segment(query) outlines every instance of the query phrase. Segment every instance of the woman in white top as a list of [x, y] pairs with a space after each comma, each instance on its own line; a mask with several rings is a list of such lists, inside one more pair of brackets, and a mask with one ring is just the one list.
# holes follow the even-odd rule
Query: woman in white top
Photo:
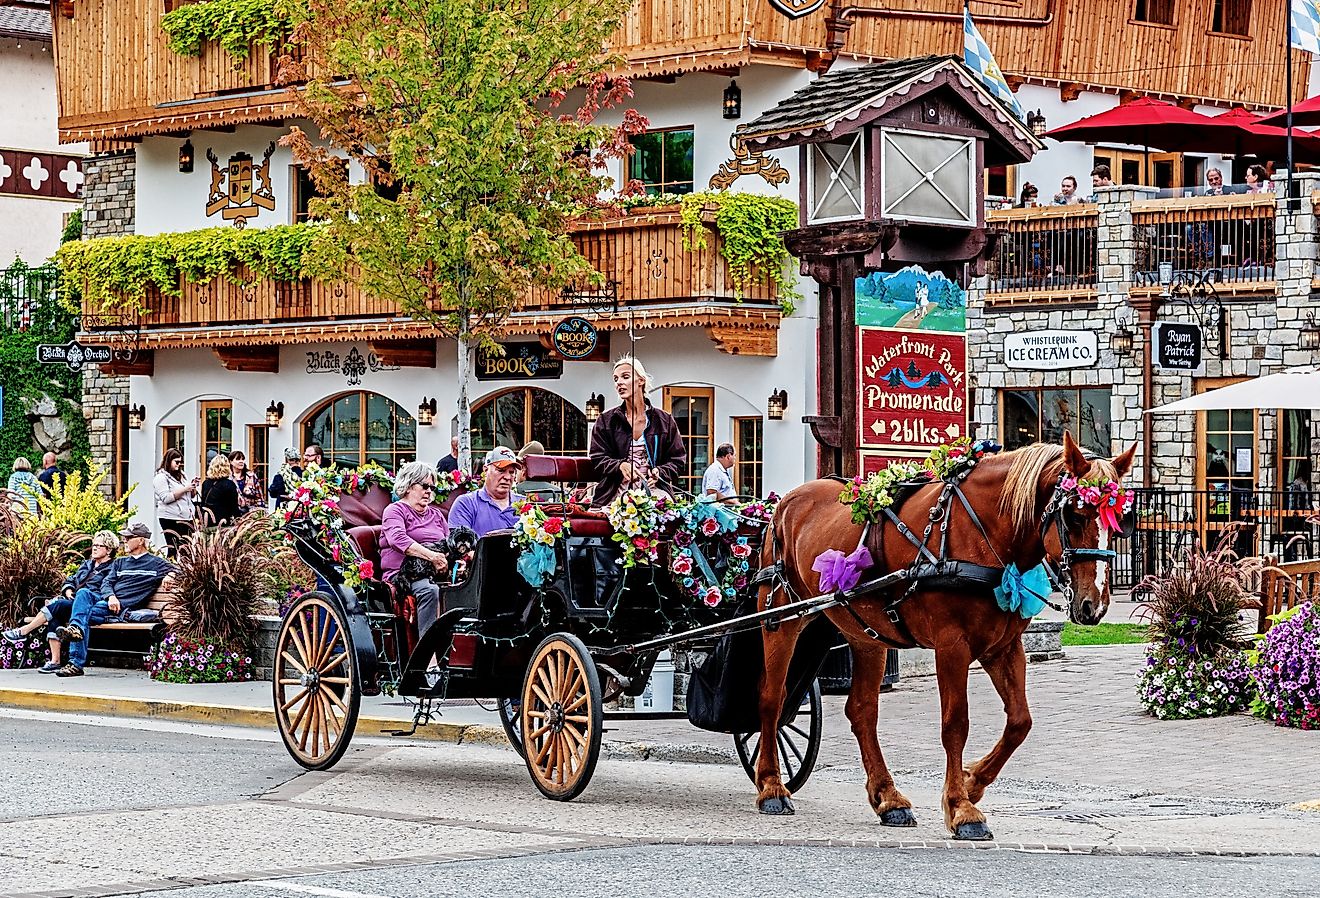
[[200, 483], [198, 478], [186, 479], [183, 470], [183, 458], [179, 450], [171, 448], [165, 452], [160, 465], [153, 479], [153, 488], [158, 520], [168, 546], [174, 551], [180, 542], [194, 530], [196, 513], [193, 497]]

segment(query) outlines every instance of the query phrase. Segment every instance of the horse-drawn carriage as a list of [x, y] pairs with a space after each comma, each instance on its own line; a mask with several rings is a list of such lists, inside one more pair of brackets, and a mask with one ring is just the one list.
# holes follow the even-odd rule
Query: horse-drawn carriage
[[[569, 506], [550, 507], [565, 515], [570, 535], [556, 546], [554, 574], [538, 588], [518, 574], [519, 548], [508, 530], [480, 538], [462, 580], [442, 586], [438, 620], [419, 637], [402, 591], [376, 578], [345, 576], [345, 570], [379, 571], [379, 518], [390, 498], [379, 486], [362, 494], [348, 493], [337, 502], [357, 558], [348, 558], [309, 517], [294, 516], [285, 525], [302, 559], [316, 572], [322, 588], [295, 601], [278, 636], [274, 677], [276, 718], [284, 743], [297, 762], [310, 769], [329, 769], [344, 755], [353, 734], [362, 696], [392, 691], [416, 704], [413, 730], [430, 720], [440, 699], [492, 699], [512, 746], [523, 756], [536, 788], [551, 799], [570, 800], [586, 788], [598, 759], [608, 702], [643, 693], [660, 651], [680, 643], [708, 651], [712, 657], [695, 678], [706, 691], [697, 722], [733, 734], [735, 748], [750, 776], [754, 770], [761, 740], [758, 706], [762, 615], [746, 614], [746, 603], [728, 601], [709, 608], [678, 588], [665, 557], [654, 564], [623, 567], [610, 522], [600, 513]], [[811, 773], [821, 737], [821, 700], [816, 675], [827, 652], [840, 641], [823, 618], [798, 649], [777, 737], [782, 776], [796, 790]], [[593, 480], [587, 458], [529, 456], [528, 479], [568, 484]], [[762, 521], [740, 523], [742, 554], [756, 560], [765, 528]], [[730, 558], [714, 553], [702, 562], [713, 577], [721, 577]], [[720, 635], [742, 630], [718, 645]]]

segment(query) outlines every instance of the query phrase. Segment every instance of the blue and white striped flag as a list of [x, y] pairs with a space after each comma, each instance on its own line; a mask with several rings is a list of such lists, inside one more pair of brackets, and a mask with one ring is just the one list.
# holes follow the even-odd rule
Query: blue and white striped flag
[[[967, 66], [979, 75], [984, 85], [992, 95], [1001, 101], [1021, 120], [1025, 120], [1025, 113], [1008, 85], [989, 48], [973, 21], [969, 10], [964, 7], [964, 60]], [[1305, 2], [1308, 6], [1317, 0], [1294, 0], [1295, 3]]]
[[1315, 54], [1320, 54], [1320, 4], [1315, 0], [1291, 0], [1291, 46]]

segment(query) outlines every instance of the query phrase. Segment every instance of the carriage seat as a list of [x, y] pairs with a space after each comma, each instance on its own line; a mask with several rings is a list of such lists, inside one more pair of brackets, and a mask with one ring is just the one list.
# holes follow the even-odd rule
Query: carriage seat
[[381, 528], [379, 524], [349, 527], [347, 533], [354, 541], [364, 559], [371, 561], [378, 576], [381, 570], [380, 547], [380, 538]]
[[340, 513], [346, 525], [351, 528], [356, 528], [371, 525], [379, 525], [385, 510], [392, 501], [390, 491], [372, 483], [366, 490], [361, 492], [348, 490], [341, 493], [338, 500]]
[[590, 458], [583, 456], [566, 456], [528, 455], [524, 457], [526, 480], [550, 482], [594, 482], [599, 479]]

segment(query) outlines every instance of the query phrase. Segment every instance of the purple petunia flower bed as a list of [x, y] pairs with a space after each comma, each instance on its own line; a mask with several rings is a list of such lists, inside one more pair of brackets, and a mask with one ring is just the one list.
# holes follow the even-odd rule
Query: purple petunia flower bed
[[191, 640], [170, 633], [147, 655], [146, 668], [153, 680], [178, 683], [215, 683], [249, 681], [255, 677], [253, 659], [240, 647], [228, 646], [214, 639]]
[[0, 639], [0, 669], [28, 669], [41, 666], [49, 660], [50, 656], [48, 645], [40, 630], [16, 642]]
[[1263, 638], [1254, 656], [1252, 671], [1257, 696], [1252, 705], [1252, 713], [1278, 725], [1310, 730], [1320, 729], [1320, 612], [1314, 602], [1307, 602], [1279, 617]]

